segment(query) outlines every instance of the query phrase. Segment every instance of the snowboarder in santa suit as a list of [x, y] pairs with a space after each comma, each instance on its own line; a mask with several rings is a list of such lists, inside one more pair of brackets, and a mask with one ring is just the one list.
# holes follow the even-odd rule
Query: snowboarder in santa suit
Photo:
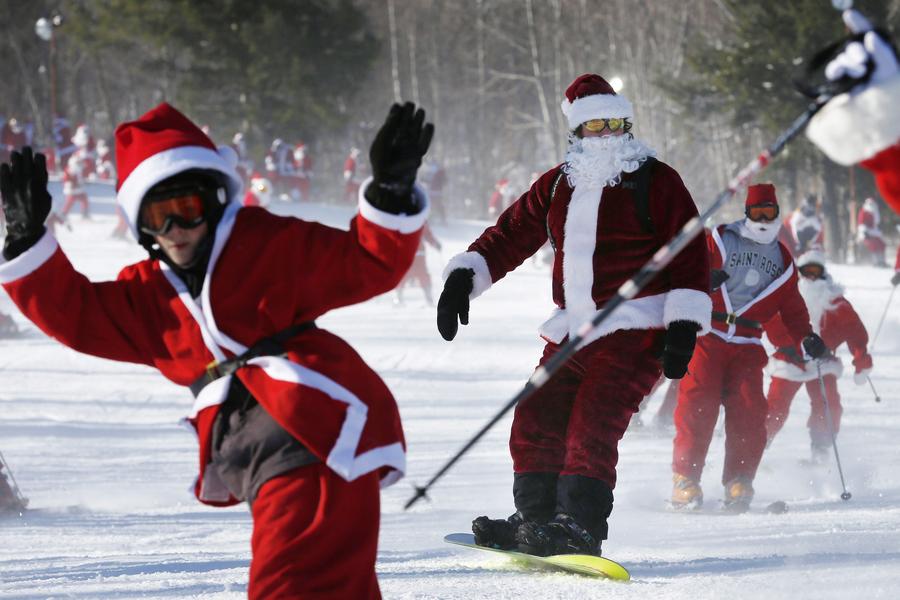
[[[709, 329], [708, 258], [703, 238], [696, 239], [632, 300], [625, 301], [602, 326], [591, 333], [569, 363], [529, 398], [516, 407], [510, 441], [514, 472], [513, 496], [516, 512], [507, 519], [476, 518], [473, 524], [476, 543], [542, 555], [565, 553], [600, 553], [613, 503], [619, 442], [644, 396], [651, 390], [662, 369], [669, 378], [683, 377], [698, 335]], [[453, 340], [459, 323], [468, 324], [469, 303], [538, 250], [549, 238], [555, 250], [552, 277], [553, 298], [557, 308], [540, 330], [546, 344], [540, 363], [544, 364], [572, 334], [589, 321], [616, 291], [692, 218], [698, 217], [696, 206], [675, 170], [654, 158], [655, 152], [630, 134], [633, 106], [598, 75], [580, 75], [567, 89], [562, 106], [571, 134], [565, 162], [547, 171], [462, 254], [452, 258], [444, 272], [445, 285], [438, 304], [437, 325], [443, 338]]]
[[699, 340], [687, 374], [681, 382], [674, 418], [676, 430], [673, 447], [673, 481], [672, 504], [675, 509], [696, 508], [702, 504], [701, 475], [718, 416], [720, 405], [724, 405], [726, 440], [722, 482], [725, 487], [725, 510], [742, 512], [748, 509], [754, 493], [752, 485], [766, 442], [765, 422], [767, 407], [763, 384], [763, 370], [768, 360], [761, 341], [763, 325], [777, 314], [782, 317], [790, 342], [802, 353], [801, 345], [813, 358], [821, 358], [828, 351], [823, 342], [812, 330], [806, 308], [797, 288], [797, 275], [789, 250], [776, 239], [780, 228], [778, 205], [774, 185], [759, 184], [748, 187], [745, 205], [745, 219], [715, 228], [707, 238], [710, 254], [713, 300], [711, 332]]
[[134, 234], [151, 258], [124, 268], [114, 282], [92, 283], [76, 271], [42, 223], [51, 205], [43, 156], [26, 149], [0, 168], [0, 187], [10, 228], [3, 250], [0, 281], [20, 309], [45, 332], [78, 351], [111, 359], [151, 365], [175, 383], [190, 387], [196, 399], [190, 419], [200, 438], [200, 471], [194, 492], [201, 502], [222, 506], [249, 501], [254, 523], [249, 598], [380, 598], [374, 569], [379, 525], [379, 487], [399, 480], [405, 468], [405, 442], [395, 401], [383, 382], [343, 339], [316, 327], [313, 320], [333, 308], [357, 303], [394, 288], [412, 261], [428, 211], [426, 197], [413, 181], [434, 130], [412, 103], [393, 106], [370, 151], [373, 178], [359, 196], [359, 211], [345, 231], [241, 205], [241, 181], [229, 160], [196, 125], [166, 103], [116, 129], [117, 197]]
[[[850, 43], [845, 50], [826, 66], [825, 75], [833, 81], [848, 76], [856, 78], [864, 76], [870, 64], [873, 69], [868, 79], [851, 90], [832, 99], [813, 117], [807, 129], [807, 136], [834, 161], [844, 165], [860, 164], [874, 174], [877, 186], [883, 198], [895, 212], [900, 213], [900, 121], [897, 117], [896, 107], [900, 101], [900, 64], [897, 53], [890, 40], [885, 38], [882, 31], [875, 31], [871, 23], [856, 10], [850, 9], [843, 12], [843, 21], [851, 33], [864, 35], [862, 41]], [[890, 280], [894, 286], [900, 284], [900, 273], [895, 273]], [[900, 272], [900, 248], [897, 249], [896, 269]]]
[[809, 312], [814, 331], [821, 336], [829, 352], [817, 364], [806, 361], [799, 355], [783, 322], [777, 317], [766, 325], [766, 334], [777, 350], [769, 362], [768, 371], [772, 377], [767, 396], [768, 412], [766, 423], [768, 446], [784, 425], [793, 398], [804, 382], [811, 402], [811, 412], [807, 425], [810, 432], [813, 462], [821, 462], [826, 458], [832, 443], [831, 430], [825, 415], [826, 404], [822, 397], [819, 376], [821, 370], [834, 433], [838, 433], [842, 410], [836, 382], [843, 371], [842, 361], [833, 353], [845, 341], [853, 357], [854, 380], [857, 385], [864, 385], [872, 367], [872, 357], [867, 351], [868, 336], [865, 327], [852, 306], [843, 295], [843, 288], [834, 282], [825, 267], [825, 257], [820, 251], [812, 251], [800, 256], [796, 263], [800, 275], [799, 290]]

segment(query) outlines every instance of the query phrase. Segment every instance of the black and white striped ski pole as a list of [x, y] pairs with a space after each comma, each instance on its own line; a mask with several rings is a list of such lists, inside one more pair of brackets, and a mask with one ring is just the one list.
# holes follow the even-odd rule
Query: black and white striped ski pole
[[825, 414], [825, 419], [830, 436], [842, 487], [841, 500], [848, 501], [852, 497], [851, 493], [847, 490], [837, 445], [834, 425], [824, 382], [823, 376], [821, 372], [821, 360], [816, 360], [817, 375], [821, 394], [823, 399]]

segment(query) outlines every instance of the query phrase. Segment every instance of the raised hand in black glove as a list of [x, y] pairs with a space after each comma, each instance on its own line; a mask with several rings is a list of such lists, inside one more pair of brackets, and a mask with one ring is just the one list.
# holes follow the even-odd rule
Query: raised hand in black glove
[[408, 102], [403, 105], [394, 104], [391, 108], [388, 116], [372, 143], [369, 154], [373, 176], [373, 180], [364, 193], [366, 198], [374, 207], [389, 213], [410, 215], [418, 213], [421, 209], [413, 195], [412, 190], [417, 171], [430, 144], [434, 131], [434, 126], [430, 123], [424, 123], [425, 113], [421, 108], [417, 110], [413, 103]]
[[47, 173], [45, 157], [40, 153], [33, 155], [31, 148], [26, 146], [20, 152], [12, 151], [10, 162], [0, 165], [0, 194], [2, 194], [2, 205], [7, 224], [7, 234], [3, 249], [3, 255], [6, 260], [12, 260], [26, 251], [39, 241], [45, 230], [44, 223], [50, 211], [52, 202], [51, 197], [47, 190]]
[[714, 292], [730, 278], [730, 275], [725, 271], [721, 269], [713, 269], [710, 273], [710, 291]]
[[900, 270], [897, 270], [893, 275], [890, 281], [893, 286], [895, 286], [900, 285]]
[[819, 359], [824, 357], [828, 354], [828, 349], [821, 337], [815, 333], [809, 333], [802, 341], [802, 345], [807, 354], [814, 359]]
[[468, 325], [469, 301], [469, 296], [473, 290], [474, 270], [470, 269], [458, 268], [451, 272], [446, 281], [438, 302], [437, 311], [437, 326], [442, 337], [448, 341], [453, 340], [458, 330], [458, 323]]
[[663, 370], [666, 377], [670, 379], [680, 379], [685, 375], [695, 347], [697, 334], [699, 327], [696, 323], [688, 321], [675, 321], [669, 324], [665, 336], [665, 343], [662, 356]]

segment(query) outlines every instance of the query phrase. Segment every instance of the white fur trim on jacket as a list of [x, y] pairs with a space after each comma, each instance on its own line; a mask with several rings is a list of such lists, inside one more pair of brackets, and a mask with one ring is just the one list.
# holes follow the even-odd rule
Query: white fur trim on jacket
[[[816, 380], [818, 376], [817, 370], [812, 362], [808, 363], [808, 368], [804, 369], [795, 364], [772, 357], [771, 357], [765, 370], [767, 374], [774, 378], [778, 378], [798, 382], [804, 382]], [[821, 371], [822, 375], [832, 375], [838, 378], [842, 375], [843, 367], [841, 360], [838, 358], [833, 358], [821, 362]]]
[[851, 165], [872, 157], [881, 151], [897, 143], [900, 138], [900, 119], [897, 115], [897, 106], [900, 101], [900, 74], [880, 84], [870, 86], [857, 94], [845, 93], [834, 98], [813, 117], [806, 131], [807, 137], [818, 146], [835, 162], [845, 165]]
[[152, 155], [145, 159], [130, 173], [117, 192], [117, 200], [135, 238], [139, 237], [137, 229], [138, 214], [143, 197], [154, 185], [178, 173], [192, 169], [207, 169], [220, 172], [227, 177], [228, 196], [230, 200], [241, 200], [243, 185], [242, 179], [224, 156], [209, 148], [201, 146], [179, 146]]
[[586, 121], [601, 118], [633, 118], [634, 114], [632, 105], [624, 96], [609, 94], [597, 94], [577, 99], [570, 103], [565, 97], [561, 104], [562, 113], [566, 116], [570, 129], [573, 130]]
[[[601, 325], [586, 336], [582, 346], [586, 345], [600, 338], [620, 330], [664, 329], [663, 315], [666, 298], [666, 293], [624, 301]], [[591, 320], [599, 311], [573, 313], [565, 309], [556, 308], [548, 319], [539, 327], [539, 333], [544, 339], [559, 344], [570, 334], [575, 334]]]
[[360, 186], [358, 197], [358, 206], [359, 214], [368, 221], [385, 228], [405, 234], [414, 233], [423, 227], [428, 217], [430, 206], [427, 194], [420, 185], [414, 185], [413, 192], [421, 209], [418, 213], [411, 215], [389, 213], [375, 208], [364, 196], [365, 191], [374, 178], [369, 177]]
[[663, 312], [663, 322], [666, 327], [674, 321], [684, 320], [697, 323], [701, 328], [697, 336], [702, 336], [709, 332], [711, 324], [712, 301], [709, 294], [692, 289], [680, 288], [667, 291]]
[[0, 284], [10, 283], [30, 274], [44, 264], [54, 254], [58, 247], [57, 241], [48, 230], [43, 235], [36, 244], [12, 260], [8, 261], [0, 254]]
[[476, 298], [492, 286], [492, 278], [486, 261], [483, 256], [476, 252], [464, 252], [455, 256], [449, 261], [442, 274], [442, 278], [445, 282], [452, 271], [456, 269], [472, 269], [474, 272], [473, 289], [470, 295], [470, 300]]

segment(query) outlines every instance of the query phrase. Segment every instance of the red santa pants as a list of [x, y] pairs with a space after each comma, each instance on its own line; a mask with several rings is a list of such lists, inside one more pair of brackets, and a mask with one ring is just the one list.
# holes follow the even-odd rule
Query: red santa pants
[[698, 339], [697, 345], [686, 375], [681, 381], [674, 417], [676, 428], [672, 467], [674, 472], [699, 481], [718, 417], [720, 404], [725, 406], [725, 459], [722, 478], [723, 485], [737, 477], [754, 478], [765, 447], [767, 404], [763, 389], [763, 369], [768, 359], [762, 345], [729, 343], [711, 333]]
[[[511, 431], [510, 449], [516, 473], [537, 472], [554, 472], [563, 475], [580, 475], [601, 480], [614, 489], [616, 480], [617, 445], [644, 396], [649, 393], [660, 374], [660, 365], [657, 356], [661, 346], [662, 332], [658, 330], [629, 330], [613, 332], [581, 349], [543, 386], [529, 398], [517, 405]], [[558, 344], [547, 343], [540, 364], [544, 365], [559, 348]]]
[[82, 203], [82, 214], [85, 218], [89, 216], [89, 201], [88, 196], [84, 193], [74, 194], [66, 195], [64, 205], [62, 211], [62, 215], [66, 217], [76, 202]]
[[347, 483], [321, 462], [296, 469], [265, 483], [252, 505], [253, 529], [251, 544], [252, 550], [248, 596], [250, 600], [304, 599], [377, 599], [381, 598], [375, 571], [380, 514], [379, 476], [374, 472]]
[[[779, 378], [772, 378], [767, 397], [768, 407], [768, 416], [766, 422], [767, 434], [770, 442], [783, 426], [788, 416], [792, 400], [803, 383]], [[819, 379], [804, 382], [812, 405], [807, 425], [813, 446], [829, 446], [832, 442], [825, 411], [825, 403], [822, 397]], [[824, 375], [823, 377], [828, 404], [835, 435], [839, 430], [842, 408], [837, 387], [837, 378], [833, 375]]]

